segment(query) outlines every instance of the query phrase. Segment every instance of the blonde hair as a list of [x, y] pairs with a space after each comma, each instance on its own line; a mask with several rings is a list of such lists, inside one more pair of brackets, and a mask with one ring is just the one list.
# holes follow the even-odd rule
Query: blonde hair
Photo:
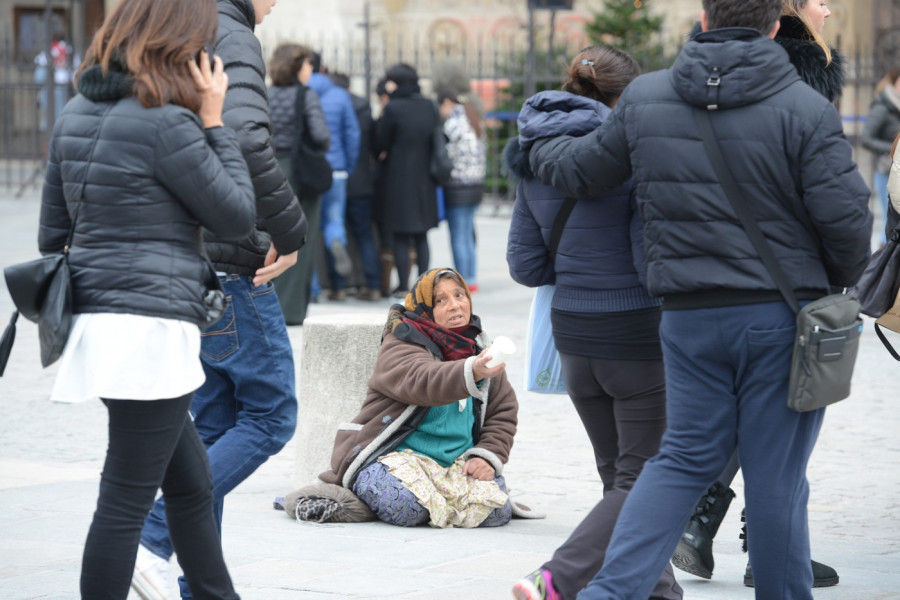
[[807, 18], [800, 12], [802, 8], [806, 6], [809, 0], [784, 0], [784, 8], [782, 14], [785, 16], [790, 16], [798, 18], [803, 24], [812, 41], [822, 49], [826, 58], [826, 65], [830, 65], [832, 61], [832, 55], [831, 50], [820, 33], [813, 28]]

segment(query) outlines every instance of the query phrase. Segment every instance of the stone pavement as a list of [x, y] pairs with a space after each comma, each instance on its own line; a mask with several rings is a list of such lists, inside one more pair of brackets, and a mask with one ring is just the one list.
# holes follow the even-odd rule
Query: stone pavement
[[[223, 536], [225, 554], [238, 590], [245, 600], [311, 600], [399, 598], [411, 600], [507, 599], [513, 582], [544, 562], [601, 494], [587, 438], [567, 398], [520, 392], [520, 426], [506, 474], [512, 493], [549, 516], [544, 520], [516, 520], [506, 527], [484, 530], [401, 529], [382, 524], [301, 524], [272, 509], [272, 498], [294, 489], [294, 441], [227, 497]], [[36, 326], [20, 319], [17, 343], [0, 390], [0, 599], [76, 599], [82, 546], [93, 510], [105, 446], [105, 412], [99, 401], [67, 406], [47, 401], [55, 370], [39, 367]], [[900, 600], [900, 412], [895, 385], [900, 368], [884, 351], [867, 322], [851, 398], [830, 409], [810, 466], [810, 526], [814, 558], [839, 570], [840, 586], [813, 591], [817, 600]], [[484, 207], [478, 217], [480, 276], [474, 307], [491, 335], [509, 335], [521, 350], [508, 362], [512, 382], [521, 390], [527, 315], [532, 292], [511, 282], [504, 263], [509, 210]], [[740, 550], [741, 481], [735, 483], [738, 495], [717, 537], [715, 578], [707, 581], [676, 571], [688, 599], [727, 600], [753, 598], [753, 591], [741, 585], [746, 559]], [[0, 267], [37, 256], [36, 231], [39, 208], [38, 194], [33, 192], [18, 200], [0, 192]], [[353, 301], [312, 305], [311, 316], [349, 312], [386, 313], [389, 302], [365, 303]], [[432, 266], [451, 263], [445, 224], [431, 233]], [[4, 286], [0, 286], [0, 317], [3, 327], [12, 305]], [[289, 329], [299, 363], [303, 328]], [[326, 444], [334, 432], [321, 432]]]

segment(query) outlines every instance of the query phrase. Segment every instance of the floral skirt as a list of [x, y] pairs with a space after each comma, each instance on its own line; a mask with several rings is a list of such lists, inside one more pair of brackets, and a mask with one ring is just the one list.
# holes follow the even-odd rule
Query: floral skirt
[[442, 467], [430, 458], [405, 450], [386, 455], [359, 473], [353, 487], [354, 493], [368, 505], [382, 521], [401, 526], [414, 526], [428, 523], [434, 527], [471, 527], [504, 525], [510, 520], [512, 511], [503, 477], [497, 477], [490, 481], [477, 480], [461, 473], [466, 461], [459, 457], [450, 467]]

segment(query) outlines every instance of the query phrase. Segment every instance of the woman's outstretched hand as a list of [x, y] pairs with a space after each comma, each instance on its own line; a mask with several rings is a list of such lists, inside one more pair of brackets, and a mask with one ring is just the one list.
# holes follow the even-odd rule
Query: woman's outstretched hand
[[192, 59], [188, 61], [188, 66], [201, 97], [201, 105], [198, 113], [205, 128], [223, 126], [222, 113], [226, 91], [228, 86], [228, 77], [224, 70], [223, 62], [219, 56], [214, 56], [214, 68], [211, 68], [209, 57], [204, 49], [200, 54], [199, 64]]
[[491, 378], [499, 375], [505, 370], [506, 362], [502, 363], [494, 367], [488, 368], [486, 365], [489, 361], [491, 357], [487, 353], [488, 349], [484, 349], [476, 358], [473, 364], [473, 373], [475, 381], [480, 381], [486, 378]]
[[495, 473], [494, 469], [485, 459], [478, 457], [472, 457], [465, 462], [463, 469], [463, 475], [468, 475], [478, 480], [489, 481], [493, 480]]

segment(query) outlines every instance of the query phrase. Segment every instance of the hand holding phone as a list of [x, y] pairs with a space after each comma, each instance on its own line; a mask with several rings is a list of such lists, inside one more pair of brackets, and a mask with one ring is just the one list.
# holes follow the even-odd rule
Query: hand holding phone
[[225, 94], [228, 86], [228, 78], [224, 70], [221, 58], [214, 55], [211, 47], [207, 45], [188, 61], [188, 68], [194, 80], [201, 97], [201, 104], [198, 113], [205, 128], [223, 126], [222, 115]]
[[202, 65], [201, 60], [202, 62], [203, 53], [205, 52], [207, 56], [209, 62], [210, 70], [213, 71], [215, 70], [215, 55], [212, 48], [208, 43], [196, 54], [195, 59], [199, 68]]

